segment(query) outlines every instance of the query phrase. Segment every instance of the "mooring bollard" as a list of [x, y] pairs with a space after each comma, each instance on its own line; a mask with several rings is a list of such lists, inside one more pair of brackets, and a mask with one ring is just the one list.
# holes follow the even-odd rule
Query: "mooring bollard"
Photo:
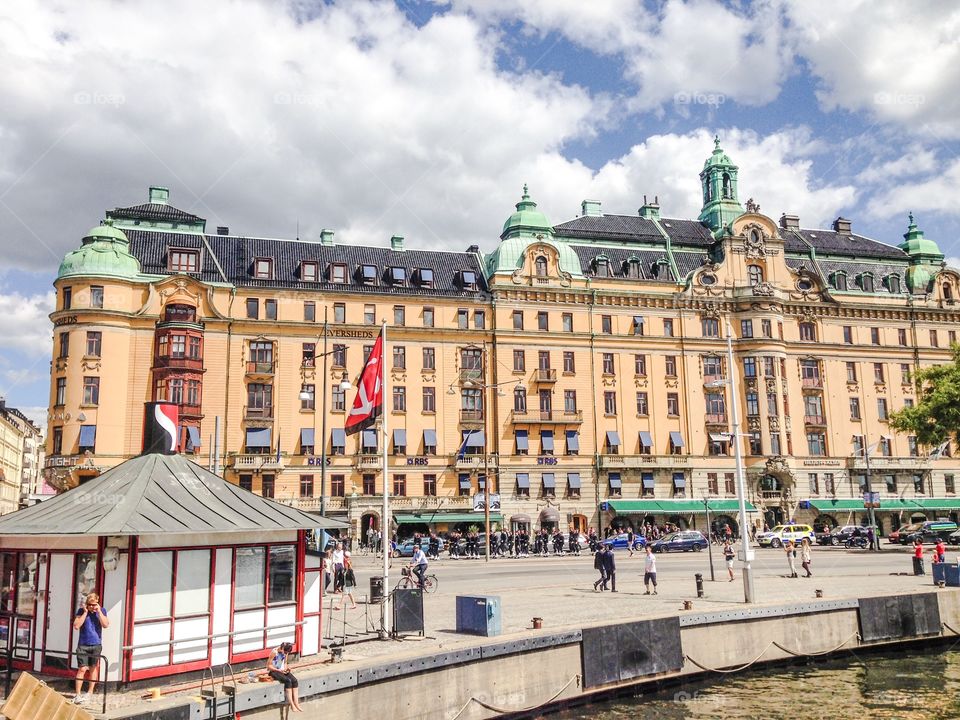
[[693, 608], [693, 602], [690, 600], [684, 600], [683, 603], [683, 610], [692, 610]]
[[822, 598], [823, 596], [823, 590], [821, 589], [815, 589], [815, 597], [818, 598]]
[[703, 598], [704, 596], [703, 577], [702, 573], [695, 573], [695, 578], [697, 594], [697, 598]]
[[532, 618], [532, 623], [533, 629], [542, 629], [543, 619], [539, 617]]

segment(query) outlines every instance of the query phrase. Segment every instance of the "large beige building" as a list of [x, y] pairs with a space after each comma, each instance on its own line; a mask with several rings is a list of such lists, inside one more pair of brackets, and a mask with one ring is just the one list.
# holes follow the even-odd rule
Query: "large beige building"
[[[944, 267], [940, 249], [911, 223], [901, 244], [885, 244], [857, 235], [843, 217], [827, 229], [805, 229], [788, 213], [775, 221], [737, 198], [737, 168], [717, 144], [700, 174], [704, 207], [698, 220], [664, 219], [656, 202], [645, 202], [636, 215], [604, 214], [598, 201], [585, 200], [575, 219], [553, 226], [525, 192], [491, 253], [412, 250], [397, 236], [385, 248], [338, 245], [328, 230], [312, 241], [248, 238], [221, 227], [208, 235], [203, 219], [171, 206], [165, 189], [152, 187], [148, 203], [113, 210], [62, 263], [58, 277], [47, 467], [50, 483], [66, 488], [139, 452], [143, 402], [167, 399], [180, 405], [182, 449], [254, 491], [350, 520], [355, 534], [378, 522], [383, 479], [376, 432], [345, 436], [342, 427], [354, 393], [338, 388], [344, 377], [354, 383], [382, 320], [387, 322], [387, 415], [392, 505], [402, 531], [479, 524], [473, 501], [489, 477], [502, 502], [493, 519], [506, 525], [604, 527], [651, 520], [703, 526], [704, 501], [733, 522], [734, 474], [727, 379], [733, 374], [741, 416], [748, 494], [757, 524], [795, 518], [834, 524], [860, 517], [867, 483], [882, 494], [882, 530], [912, 517], [954, 514], [960, 509], [950, 448], [939, 456], [887, 427], [888, 413], [914, 400], [913, 373], [922, 366], [947, 361], [956, 338], [958, 274]], [[726, 328], [733, 331], [734, 372], [727, 364]]]
[[5, 400], [0, 399], [0, 514], [11, 512], [30, 502], [29, 497], [35, 490], [38, 495], [43, 491], [41, 468], [43, 460], [42, 434], [39, 428], [18, 409], [7, 406]]

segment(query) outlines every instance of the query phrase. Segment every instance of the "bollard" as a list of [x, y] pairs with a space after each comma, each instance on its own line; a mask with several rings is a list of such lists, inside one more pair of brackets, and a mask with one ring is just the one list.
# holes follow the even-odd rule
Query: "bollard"
[[823, 596], [823, 590], [821, 589], [815, 589], [815, 597], [818, 598], [822, 598]]
[[683, 610], [692, 610], [693, 608], [693, 602], [690, 600], [684, 600], [683, 603]]
[[542, 629], [543, 618], [539, 617], [532, 618], [532, 623], [533, 629]]
[[703, 577], [702, 573], [696, 573], [695, 576], [697, 595], [698, 598], [703, 598], [704, 596]]

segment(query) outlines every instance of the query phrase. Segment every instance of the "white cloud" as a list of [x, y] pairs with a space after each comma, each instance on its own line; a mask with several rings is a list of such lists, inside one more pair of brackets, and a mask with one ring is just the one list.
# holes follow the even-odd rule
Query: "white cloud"
[[[52, 326], [48, 317], [55, 304], [55, 296], [53, 292], [26, 296], [16, 292], [0, 292], [0, 337], [4, 338], [4, 350], [17, 349], [28, 357], [45, 359], [50, 356], [51, 350]], [[31, 368], [8, 368], [5, 373], [23, 373]]]
[[[953, 215], [957, 214], [956, 191], [960, 183], [960, 159], [955, 159], [940, 171], [908, 184], [898, 184], [892, 188], [888, 186], [871, 199], [867, 207], [867, 212], [882, 218], [888, 218], [899, 214], [905, 216], [908, 212], [921, 213], [925, 211]], [[923, 217], [918, 215], [918, 223], [923, 228]], [[947, 238], [941, 240], [953, 240]]]
[[876, 161], [858, 174], [857, 179], [862, 182], [883, 184], [907, 177], [914, 177], [932, 172], [937, 168], [937, 158], [934, 152], [915, 143], [903, 149], [903, 154], [895, 159], [884, 161]]
[[960, 137], [960, 73], [956, 72], [960, 64], [960, 5], [940, 0], [917, 0], [908, 3], [876, 2], [869, 0], [786, 0], [786, 10], [798, 52], [804, 56], [812, 71], [824, 83], [817, 95], [825, 108], [864, 111], [878, 120], [900, 124], [910, 131], [951, 138]]

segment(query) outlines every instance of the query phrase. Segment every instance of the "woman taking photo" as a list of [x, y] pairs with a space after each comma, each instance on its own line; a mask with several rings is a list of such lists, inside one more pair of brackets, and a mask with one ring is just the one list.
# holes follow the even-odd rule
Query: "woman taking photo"
[[289, 670], [287, 664], [288, 655], [293, 651], [293, 643], [285, 642], [275, 649], [271, 654], [267, 663], [268, 674], [283, 685], [287, 704], [296, 712], [304, 712], [299, 703], [298, 690], [298, 682], [296, 678]]

